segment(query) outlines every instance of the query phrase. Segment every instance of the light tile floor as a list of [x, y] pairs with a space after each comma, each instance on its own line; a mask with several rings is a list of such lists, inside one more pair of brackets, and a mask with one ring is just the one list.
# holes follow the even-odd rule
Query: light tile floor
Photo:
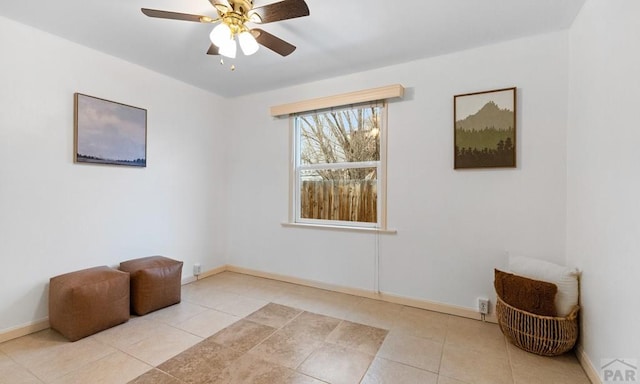
[[[234, 273], [226, 272], [183, 286], [181, 303], [141, 317], [134, 317], [126, 323], [72, 343], [50, 329], [0, 344], [0, 383], [127, 383], [133, 380], [146, 383], [179, 384], [186, 382], [175, 378], [188, 369], [215, 371], [221, 382], [236, 383], [268, 382], [273, 383], [389, 383], [464, 384], [487, 383], [537, 384], [590, 383], [574, 355], [568, 354], [552, 359], [527, 353], [509, 344], [496, 325], [374, 300]], [[174, 378], [163, 372], [177, 372]]]

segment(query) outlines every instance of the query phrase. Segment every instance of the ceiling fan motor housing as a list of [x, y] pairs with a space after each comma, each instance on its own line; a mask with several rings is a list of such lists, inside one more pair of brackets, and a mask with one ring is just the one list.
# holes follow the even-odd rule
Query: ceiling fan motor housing
[[253, 0], [229, 0], [229, 5], [232, 7], [226, 12], [219, 12], [223, 22], [228, 25], [234, 35], [250, 30], [245, 25], [246, 22], [250, 21], [248, 13], [253, 7]]

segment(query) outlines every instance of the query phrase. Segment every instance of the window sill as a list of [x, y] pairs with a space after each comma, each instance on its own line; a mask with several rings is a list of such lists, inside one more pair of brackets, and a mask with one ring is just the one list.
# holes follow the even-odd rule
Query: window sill
[[286, 223], [281, 223], [281, 227], [300, 228], [309, 228], [329, 230], [339, 231], [354, 232], [374, 233], [383, 234], [397, 234], [397, 230], [389, 229], [374, 228], [356, 227], [351, 226], [329, 225], [320, 224]]

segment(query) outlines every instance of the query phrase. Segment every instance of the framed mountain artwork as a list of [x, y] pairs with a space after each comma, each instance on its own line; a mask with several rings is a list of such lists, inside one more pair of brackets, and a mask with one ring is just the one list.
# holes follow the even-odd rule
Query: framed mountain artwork
[[483, 168], [516, 167], [516, 87], [464, 94], [454, 96], [454, 169]]

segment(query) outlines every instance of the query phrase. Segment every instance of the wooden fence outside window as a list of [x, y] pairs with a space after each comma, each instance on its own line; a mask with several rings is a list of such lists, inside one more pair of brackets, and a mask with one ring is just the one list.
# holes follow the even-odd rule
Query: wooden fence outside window
[[301, 185], [300, 198], [301, 218], [310, 219], [332, 220], [373, 223], [377, 222], [377, 180], [304, 180]]

